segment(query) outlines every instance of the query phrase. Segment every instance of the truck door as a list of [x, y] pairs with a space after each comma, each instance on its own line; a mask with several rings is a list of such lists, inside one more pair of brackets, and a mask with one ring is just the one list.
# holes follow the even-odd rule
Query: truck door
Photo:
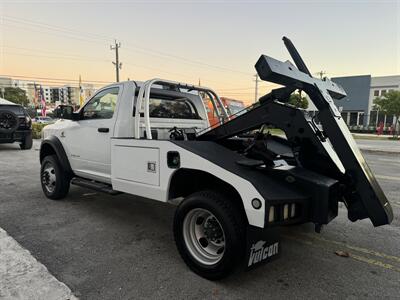
[[71, 167], [77, 175], [83, 174], [87, 177], [94, 179], [98, 179], [110, 181], [111, 168], [110, 163], [110, 138], [113, 133], [116, 115], [114, 113], [119, 95], [121, 95], [122, 86], [111, 86], [100, 91], [92, 98], [91, 98], [81, 110], [81, 118], [65, 135], [68, 140], [68, 145], [70, 152]]

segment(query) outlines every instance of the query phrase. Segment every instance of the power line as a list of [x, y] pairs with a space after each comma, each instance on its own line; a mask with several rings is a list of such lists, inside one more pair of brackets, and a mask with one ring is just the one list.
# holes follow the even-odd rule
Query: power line
[[[135, 49], [127, 47], [126, 49], [133, 51], [139, 51], [148, 55], [151, 55], [161, 57], [167, 57], [182, 61], [189, 64], [193, 64], [203, 66], [210, 68], [213, 68], [222, 71], [227, 71], [241, 74], [246, 75], [251, 75], [251, 73], [233, 69], [228, 67], [215, 65], [206, 63], [201, 61], [194, 60], [186, 58], [172, 54], [151, 49], [135, 45], [136, 46], [132, 46], [137, 49]], [[128, 44], [132, 45], [134, 44], [126, 43]]]
[[[251, 73], [233, 69], [225, 66], [221, 66], [210, 64], [200, 61], [190, 59], [173, 54], [152, 49], [140, 46], [136, 44], [131, 43], [127, 43], [128, 45], [132, 45], [133, 48], [125, 48], [132, 51], [141, 51], [148, 55], [154, 55], [163, 57], [167, 57], [182, 61], [191, 64], [201, 65], [207, 67], [217, 69], [224, 71], [228, 71], [245, 75], [251, 75]], [[100, 36], [99, 37], [105, 38], [106, 37], [96, 34], [90, 33], [86, 33], [82, 34], [82, 32], [73, 29], [69, 29], [65, 27], [61, 27], [29, 20], [21, 19], [9, 16], [5, 16], [5, 20], [6, 19], [24, 24], [25, 23], [31, 23], [27, 25], [34, 26], [45, 27], [46, 30], [50, 30], [57, 31], [69, 34], [74, 33], [75, 35], [74, 37], [68, 36], [66, 37], [72, 38], [81, 39], [76, 37], [76, 33], [81, 36], [88, 35]], [[93, 38], [99, 40], [101, 38]], [[110, 39], [107, 37], [107, 41]], [[16, 21], [11, 19], [16, 19]], [[83, 41], [87, 41], [86, 39]], [[106, 40], [102, 39], [100, 40]]]
[[160, 69], [147, 66], [135, 64], [135, 63], [126, 62], [123, 64], [133, 66], [146, 69], [152, 70], [163, 73], [170, 74], [176, 76], [178, 76], [187, 77], [187, 73], [186, 75], [184, 74], [172, 72], [163, 70], [164, 69]]
[[[158, 57], [162, 57], [164, 56], [152, 53], [149, 53], [142, 50], [132, 50], [134, 51], [138, 51], [146, 55], [149, 55]], [[93, 42], [95, 41], [89, 41], [85, 39], [82, 39], [77, 37], [65, 36], [65, 37], [73, 39], [81, 40], [87, 42]], [[18, 54], [18, 55], [25, 56], [33, 56], [31, 53], [30, 55], [24, 54]], [[31, 29], [22, 28], [23, 30], [27, 30], [31, 31]], [[57, 35], [58, 37], [58, 34], [52, 33], [47, 33], [50, 34]], [[9, 55], [17, 55], [16, 53], [13, 53]], [[167, 71], [166, 71], [162, 71], [166, 73], [172, 73]], [[207, 69], [211, 69], [208, 67], [203, 65], [203, 67], [207, 67]], [[213, 81], [207, 80], [211, 82], [215, 82], [217, 81]], [[73, 60], [80, 60], [78, 59], [70, 59]], [[43, 56], [42, 56], [44, 58], [48, 58]], [[61, 58], [64, 59], [68, 59], [66, 58]], [[94, 42], [97, 43], [98, 44], [99, 42]], [[188, 64], [192, 64], [194, 63], [190, 63]], [[40, 57], [37, 55], [36, 55], [36, 56]], [[82, 59], [85, 60], [87, 59]], [[102, 42], [101, 44], [103, 44]], [[186, 76], [185, 74], [184, 76]]]
[[[23, 26], [30, 26], [29, 30], [31, 31], [34, 26], [48, 31], [41, 33], [50, 34], [54, 34], [54, 32], [46, 32], [49, 31], [55, 31], [57, 36], [63, 35], [69, 38], [98, 43], [103, 43], [99, 41], [109, 41], [110, 37], [103, 35], [79, 31], [78, 30], [64, 27], [56, 26], [50, 24], [8, 16], [4, 16], [5, 21], [14, 22], [20, 24]], [[210, 64], [200, 61], [190, 59], [165, 52], [160, 51], [140, 46], [136, 44], [130, 44], [133, 48], [124, 48], [132, 51], [145, 53], [145, 55], [149, 55], [166, 58], [166, 57], [181, 61], [187, 64], [193, 64], [226, 72], [235, 73], [246, 75], [251, 75], [251, 73], [245, 72], [227, 67]], [[82, 56], [72, 55], [69, 54], [62, 57], [52, 56], [54, 57], [46, 56], [47, 57], [36, 55], [37, 57], [52, 58], [56, 58], [76, 60], [80, 59], [85, 60], [103, 61], [103, 59], [91, 58], [87, 58]], [[179, 74], [154, 68], [142, 66], [139, 67], [156, 70], [166, 73], [173, 74], [177, 74], [178, 76], [187, 77], [187, 75]], [[21, 54], [13, 53], [13, 55], [35, 56], [31, 54]], [[117, 69], [117, 64], [115, 61], [116, 68], [116, 72], [120, 70], [119, 60]], [[89, 41], [87, 36], [97, 41]], [[222, 84], [229, 85], [229, 83], [218, 82], [218, 84]], [[218, 81], [206, 80], [209, 82], [216, 82]], [[237, 89], [224, 89], [227, 91]], [[119, 78], [119, 73], [115, 75]], [[117, 53], [119, 46], [116, 50]], [[106, 58], [104, 61], [108, 61]], [[248, 90], [246, 88], [242, 90]], [[134, 64], [130, 64], [133, 65], [138, 65]], [[79, 38], [84, 37], [86, 38]]]
[[[53, 54], [53, 56], [44, 55], [8, 52], [7, 51], [3, 52], [11, 55], [20, 56], [29, 56], [46, 58], [53, 59], [59, 59], [72, 60], [85, 61], [89, 60], [92, 61], [96, 61], [109, 63], [109, 60], [105, 58], [97, 58], [79, 55], [73, 54], [67, 54], [59, 52], [49, 51], [44, 49], [15, 47], [13, 46], [0, 46], [0, 47], [20, 50], [24, 51], [28, 51], [43, 52]], [[179, 76], [183, 78], [187, 78], [187, 74], [172, 72], [157, 68], [149, 67], [150, 66], [139, 65], [135, 63], [126, 62], [123, 64], [156, 71], [162, 73], [170, 74], [175, 76]], [[207, 80], [209, 82], [213, 82], [217, 84], [229, 85], [228, 83], [224, 83], [219, 81]], [[237, 88], [238, 90], [242, 90], [243, 88]], [[246, 89], [254, 89], [252, 88], [244, 88]], [[232, 89], [236, 91], [236, 88]], [[60, 55], [62, 56], [55, 56]]]
[[73, 57], [85, 59], [89, 59], [103, 61], [109, 61], [109, 59], [107, 58], [102, 57], [84, 56], [77, 54], [73, 54], [62, 52], [50, 51], [46, 49], [31, 48], [17, 47], [13, 46], [1, 45], [0, 48], [6, 48], [20, 50], [25, 51], [29, 51], [40, 52], [58, 55], [70, 57]]
[[32, 20], [23, 19], [15, 17], [9, 16], [3, 16], [3, 20], [16, 23], [25, 25], [41, 27], [41, 28], [49, 30], [62, 32], [70, 34], [74, 34], [79, 33], [80, 36], [85, 36], [94, 39], [105, 41], [109, 41], [113, 39], [113, 38], [107, 36], [94, 33], [85, 32], [79, 29], [74, 29], [58, 26], [56, 26], [52, 24], [45, 23]]
[[[77, 88], [79, 88], [79, 85], [75, 83], [67, 83], [62, 84], [58, 82], [57, 82], [37, 81], [36, 85], [39, 85], [53, 87], [58, 88], [66, 86]], [[24, 89], [25, 87], [18, 85], [12, 84], [0, 83], [0, 86], [3, 87], [19, 88]], [[96, 86], [96, 88], [101, 87], [99, 84], [92, 84], [93, 88]], [[92, 88], [84, 85], [82, 88], [85, 89], [90, 89]]]
[[60, 56], [54, 56], [33, 54], [19, 53], [10, 52], [4, 51], [3, 53], [10, 55], [17, 56], [24, 56], [35, 57], [39, 57], [47, 59], [62, 59], [69, 60], [86, 61], [105, 62], [109, 63], [109, 61], [107, 60], [102, 60], [87, 58], [70, 57]]
[[58, 37], [62, 37], [77, 40], [89, 43], [101, 44], [105, 45], [103, 41], [95, 40], [91, 40], [86, 37], [73, 36], [64, 34], [57, 32], [48, 32], [39, 30], [36, 28], [29, 27], [29, 28], [20, 27], [13, 25], [11, 25], [4, 23], [3, 22], [2, 27], [8, 27], [21, 30], [27, 31], [31, 33], [33, 31], [44, 34], [52, 35]]
[[[163, 73], [184, 78], [183, 82], [189, 82], [187, 79], [188, 75], [186, 74], [179, 73], [168, 71], [161, 69], [147, 66], [135, 64], [135, 63], [124, 62], [125, 65], [136, 66], [134, 67], [142, 68], [159, 72], [159, 73]], [[234, 84], [218, 81], [206, 79], [203, 81], [210, 83], [211, 83], [228, 86], [230, 85], [234, 85]], [[193, 75], [193, 77], [196, 77], [198, 75]], [[193, 81], [192, 83], [195, 84], [197, 84]], [[224, 89], [227, 90], [231, 90], [229, 89]], [[181, 80], [177, 80], [175, 81], [179, 81]]]
[[[21, 78], [33, 79], [40, 80], [49, 80], [60, 81], [79, 82], [79, 79], [74, 79], [56, 78], [43, 77], [35, 76], [15, 75], [4, 74], [0, 74], [0, 77], [7, 77], [16, 78], [20, 78], [22, 79], [20, 80], [25, 80]], [[90, 80], [86, 80], [83, 82], [92, 83], [113, 83], [109, 81]]]
[[[109, 63], [109, 61], [105, 59], [104, 60], [96, 59], [92, 59], [89, 57], [80, 56], [78, 57], [72, 57], [54, 56], [50, 56], [46, 55], [46, 56], [34, 54], [11, 53], [8, 52], [2, 52], [10, 55], [21, 56], [35, 57], [39, 57], [47, 59], [59, 59], [70, 60], [85, 61], [89, 60], [94, 61]], [[163, 73], [181, 77], [187, 79], [187, 74], [178, 73], [172, 72], [157, 68], [131, 63], [128, 63], [130, 62], [124, 64], [128, 65], [146, 69], [153, 70], [159, 73]], [[229, 83], [218, 81], [211, 80], [207, 79], [206, 81], [212, 83], [222, 85], [230, 85], [230, 83]], [[227, 88], [223, 90], [231, 90]], [[38, 49], [34, 49], [39, 51], [41, 51]], [[107, 83], [112, 83], [110, 82], [104, 82]]]

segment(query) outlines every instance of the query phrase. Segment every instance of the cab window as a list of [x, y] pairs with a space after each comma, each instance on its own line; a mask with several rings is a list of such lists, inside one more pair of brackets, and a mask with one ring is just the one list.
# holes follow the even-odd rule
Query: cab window
[[114, 111], [116, 106], [119, 90], [117, 86], [112, 88], [106, 89], [100, 92], [91, 99], [85, 106], [83, 110], [83, 119], [109, 119], [113, 117]]
[[150, 117], [155, 118], [161, 118], [184, 119], [201, 119], [195, 107], [191, 101], [186, 98], [168, 99], [164, 99], [152, 97], [149, 100], [149, 113]]

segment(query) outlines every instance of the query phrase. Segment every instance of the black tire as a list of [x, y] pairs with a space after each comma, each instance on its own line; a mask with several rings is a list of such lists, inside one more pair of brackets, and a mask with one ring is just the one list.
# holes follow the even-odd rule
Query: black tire
[[[63, 198], [68, 194], [70, 185], [70, 177], [68, 173], [64, 170], [62, 168], [60, 164], [56, 155], [48, 155], [42, 160], [40, 177], [42, 189], [47, 198], [54, 200], [59, 200]], [[52, 176], [55, 176], [55, 184], [49, 184], [53, 181], [47, 176]]]
[[14, 112], [6, 110], [0, 110], [0, 133], [4, 133], [8, 134], [12, 133], [18, 128], [19, 124], [19, 119], [17, 115]]
[[[239, 266], [244, 260], [246, 243], [245, 234], [245, 230], [246, 226], [243, 212], [235, 205], [233, 201], [228, 200], [226, 196], [217, 192], [211, 191], [201, 191], [191, 195], [181, 202], [176, 211], [174, 219], [174, 224], [173, 228], [176, 245], [181, 256], [189, 268], [198, 275], [210, 280], [218, 280], [226, 277], [237, 270]], [[205, 210], [211, 213], [217, 220], [223, 231], [224, 239], [222, 258], [216, 262], [211, 264], [204, 264], [192, 254], [194, 249], [184, 240], [189, 238], [187, 234], [185, 238], [184, 225], [187, 229], [187, 222], [184, 217], [190, 217], [195, 212]], [[202, 226], [196, 219], [194, 227], [198, 226]], [[203, 245], [200, 238], [198, 245]], [[204, 218], [200, 222], [204, 222]]]
[[31, 132], [27, 134], [26, 134], [23, 141], [20, 145], [20, 148], [23, 150], [27, 150], [31, 149], [33, 144], [32, 134]]

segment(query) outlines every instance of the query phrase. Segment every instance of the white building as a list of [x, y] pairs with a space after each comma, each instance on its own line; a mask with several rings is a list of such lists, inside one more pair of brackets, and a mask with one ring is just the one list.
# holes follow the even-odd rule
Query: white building
[[[400, 75], [373, 77], [370, 75], [361, 75], [359, 76], [352, 76], [331, 78], [331, 80], [341, 85], [347, 93], [347, 97], [339, 100], [335, 100], [335, 103], [341, 113], [344, 120], [350, 129], [354, 130], [371, 131], [371, 132], [375, 131], [377, 126], [382, 122], [386, 131], [395, 123], [396, 125], [396, 120], [395, 116], [385, 114], [385, 113], [377, 111], [374, 107], [374, 99], [381, 96], [390, 91], [395, 90], [400, 90]], [[316, 108], [309, 99], [309, 106], [308, 110], [313, 112]]]
[[[80, 90], [78, 86], [65, 85], [61, 86], [50, 86], [44, 85], [39, 82], [28, 81], [26, 80], [15, 79], [7, 77], [0, 77], [0, 97], [5, 87], [15, 87], [20, 88], [25, 91], [29, 101], [31, 104], [38, 105], [40, 104], [40, 99], [35, 99], [35, 84], [38, 93], [40, 88], [42, 88], [44, 98], [47, 103], [66, 104], [79, 105], [80, 101]], [[82, 98], [85, 100], [91, 97], [95, 92], [94, 85], [90, 84], [82, 84]]]
[[45, 99], [46, 103], [50, 103], [51, 101], [51, 87], [47, 86], [41, 85], [41, 89], [42, 89], [43, 96]]
[[0, 77], [0, 97], [3, 97], [4, 99], [4, 92], [5, 88], [13, 86], [12, 85], [12, 79], [7, 77]]
[[369, 109], [370, 111], [368, 123], [371, 126], [375, 125], [376, 127], [381, 121], [386, 127], [391, 126], [391, 124], [395, 124], [396, 122], [395, 116], [386, 115], [381, 112], [374, 110], [373, 100], [380, 96], [384, 96], [387, 92], [395, 90], [400, 90], [400, 75], [393, 76], [372, 77], [371, 82], [369, 102]]

